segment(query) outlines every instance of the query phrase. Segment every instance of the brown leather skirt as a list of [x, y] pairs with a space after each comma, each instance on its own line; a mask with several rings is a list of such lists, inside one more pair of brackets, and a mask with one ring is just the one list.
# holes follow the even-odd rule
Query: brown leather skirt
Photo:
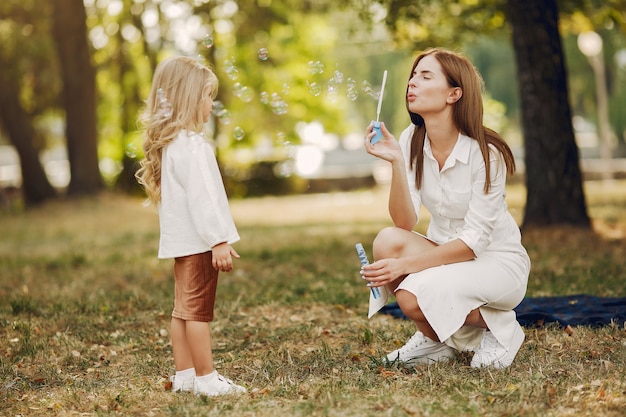
[[184, 320], [206, 322], [213, 322], [216, 291], [219, 271], [213, 268], [212, 263], [212, 251], [204, 253], [175, 258], [174, 270], [175, 280], [175, 299], [172, 317]]

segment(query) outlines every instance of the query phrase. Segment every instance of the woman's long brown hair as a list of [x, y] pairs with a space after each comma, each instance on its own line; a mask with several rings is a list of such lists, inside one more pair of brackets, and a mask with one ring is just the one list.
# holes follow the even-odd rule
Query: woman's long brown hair
[[[409, 79], [413, 76], [413, 72], [421, 59], [429, 55], [435, 57], [441, 65], [450, 87], [460, 87], [463, 93], [461, 98], [454, 104], [453, 119], [460, 132], [478, 142], [485, 165], [486, 173], [484, 190], [486, 194], [490, 190], [491, 182], [489, 156], [489, 145], [493, 145], [503, 156], [508, 175], [512, 175], [515, 170], [515, 161], [511, 149], [503, 139], [494, 131], [483, 125], [482, 79], [475, 68], [468, 59], [456, 53], [442, 49], [436, 48], [425, 51], [416, 58], [410, 73]], [[412, 138], [410, 154], [410, 166], [415, 168], [415, 178], [417, 190], [421, 188], [423, 175], [423, 152], [426, 130], [424, 119], [418, 114], [409, 111], [412, 123], [416, 125]], [[406, 104], [408, 111], [408, 100]]]

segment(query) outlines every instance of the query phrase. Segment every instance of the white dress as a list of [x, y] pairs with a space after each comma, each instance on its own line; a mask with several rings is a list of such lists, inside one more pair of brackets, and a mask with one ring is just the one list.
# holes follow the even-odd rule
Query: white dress
[[412, 124], [401, 135], [399, 140], [405, 160], [411, 196], [418, 220], [422, 204], [432, 215], [426, 236], [440, 245], [455, 239], [461, 239], [475, 253], [475, 260], [439, 266], [408, 275], [397, 288], [409, 291], [415, 295], [425, 316], [441, 341], [458, 350], [475, 350], [480, 344], [482, 329], [464, 326], [465, 319], [472, 310], [479, 308], [486, 323], [498, 341], [507, 349], [518, 324], [513, 310], [525, 296], [531, 261], [522, 245], [519, 227], [508, 211], [505, 199], [506, 168], [501, 155], [493, 147], [490, 159], [491, 188], [488, 194], [484, 194], [485, 167], [477, 141], [461, 134], [454, 148], [441, 170], [432, 154], [429, 138], [424, 141], [424, 173], [421, 191], [415, 187], [415, 172], [409, 167], [410, 143], [414, 128]]
[[216, 244], [224, 242], [231, 244], [239, 240], [239, 236], [229, 209], [229, 204], [213, 149], [203, 136], [197, 133], [182, 130], [174, 140], [165, 147], [162, 155], [161, 178], [161, 200], [158, 206], [160, 226], [159, 258], [171, 258], [203, 253], [211, 250]]

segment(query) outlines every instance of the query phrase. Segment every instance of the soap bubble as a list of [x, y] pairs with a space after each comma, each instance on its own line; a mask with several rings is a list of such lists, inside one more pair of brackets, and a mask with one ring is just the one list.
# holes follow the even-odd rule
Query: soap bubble
[[336, 102], [338, 94], [338, 89], [336, 80], [332, 77], [328, 82], [326, 91], [328, 98], [329, 101], [333, 103]]
[[235, 62], [234, 58], [229, 59], [224, 61], [224, 65], [225, 71], [228, 77], [232, 80], [237, 80], [239, 73], [239, 69], [235, 66]]
[[233, 136], [237, 141], [241, 141], [245, 136], [245, 133], [243, 129], [239, 126], [238, 126], [234, 128], [233, 132]]
[[320, 85], [319, 84], [315, 82], [309, 83], [307, 81], [309, 91], [311, 95], [315, 96], [319, 96], [321, 93], [322, 89]]
[[203, 37], [202, 42], [203, 46], [208, 49], [212, 47], [214, 44], [214, 40], [211, 34], [208, 34]]
[[270, 101], [270, 105], [274, 114], [278, 115], [282, 115], [287, 113], [288, 104], [287, 103], [278, 93], [272, 93]]
[[254, 97], [254, 93], [252, 89], [238, 82], [233, 86], [235, 96], [239, 98], [243, 101], [246, 102], [251, 102]]
[[380, 95], [380, 91], [375, 91], [372, 87], [368, 81], [363, 81], [362, 84], [362, 89], [365, 94], [370, 96], [371, 97], [377, 101]]
[[344, 78], [344, 74], [340, 71], [339, 70], [335, 70], [333, 77], [333, 78], [336, 82], [340, 84], [343, 83]]
[[162, 120], [169, 119], [172, 115], [173, 111], [172, 106], [165, 94], [162, 88], [158, 88], [157, 93], [157, 98], [159, 102], [157, 114], [157, 117]]
[[260, 94], [260, 102], [265, 105], [268, 105], [270, 102], [269, 93], [265, 91], [262, 91]]
[[355, 101], [358, 97], [358, 91], [356, 87], [356, 82], [353, 78], [348, 78], [346, 82], [347, 92], [347, 98], [352, 101]]
[[273, 171], [276, 176], [280, 178], [287, 178], [292, 176], [295, 170], [294, 162], [291, 160], [282, 161], [274, 166]]
[[310, 73], [315, 75], [316, 74], [320, 74], [324, 72], [325, 68], [324, 64], [320, 61], [309, 61], [308, 64]]
[[230, 124], [231, 120], [231, 113], [226, 109], [221, 101], [215, 101], [213, 105], [213, 107], [212, 112], [215, 117], [219, 119], [220, 123], [226, 125]]
[[286, 83], [285, 82], [282, 86], [282, 93], [285, 95], [289, 95], [290, 90], [290, 86]]
[[265, 48], [260, 48], [257, 55], [259, 60], [266, 61], [269, 59], [269, 53], [267, 49]]
[[132, 143], [128, 143], [125, 148], [125, 153], [128, 158], [135, 159], [137, 156], [137, 148], [136, 144]]

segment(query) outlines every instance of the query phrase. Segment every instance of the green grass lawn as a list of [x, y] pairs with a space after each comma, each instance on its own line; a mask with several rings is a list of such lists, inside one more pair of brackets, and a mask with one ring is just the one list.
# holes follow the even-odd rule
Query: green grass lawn
[[[153, 209], [143, 207], [139, 199], [107, 194], [97, 198], [51, 203], [21, 214], [0, 213], [0, 416], [102, 416], [107, 415], [172, 416], [589, 416], [623, 416], [626, 405], [626, 330], [623, 323], [601, 328], [563, 328], [553, 325], [526, 329], [526, 341], [512, 367], [502, 371], [470, 369], [468, 355], [461, 354], [450, 363], [412, 369], [383, 366], [379, 358], [402, 344], [414, 331], [411, 323], [382, 315], [367, 320], [368, 291], [359, 277], [359, 263], [353, 245], [361, 241], [371, 255], [371, 243], [378, 230], [390, 224], [386, 209], [387, 192], [383, 186], [372, 191], [235, 200], [230, 204], [242, 239], [235, 247], [242, 256], [231, 273], [220, 275], [213, 333], [217, 370], [250, 389], [248, 395], [207, 399], [166, 391], [173, 364], [168, 332], [173, 298], [172, 261], [157, 261], [158, 220]], [[603, 296], [626, 296], [626, 181], [611, 184], [586, 183], [586, 193], [595, 232], [563, 228], [526, 232], [523, 239], [533, 261], [528, 296], [537, 296], [585, 293]], [[520, 186], [512, 186], [508, 198], [512, 213], [521, 222], [525, 194]]]

